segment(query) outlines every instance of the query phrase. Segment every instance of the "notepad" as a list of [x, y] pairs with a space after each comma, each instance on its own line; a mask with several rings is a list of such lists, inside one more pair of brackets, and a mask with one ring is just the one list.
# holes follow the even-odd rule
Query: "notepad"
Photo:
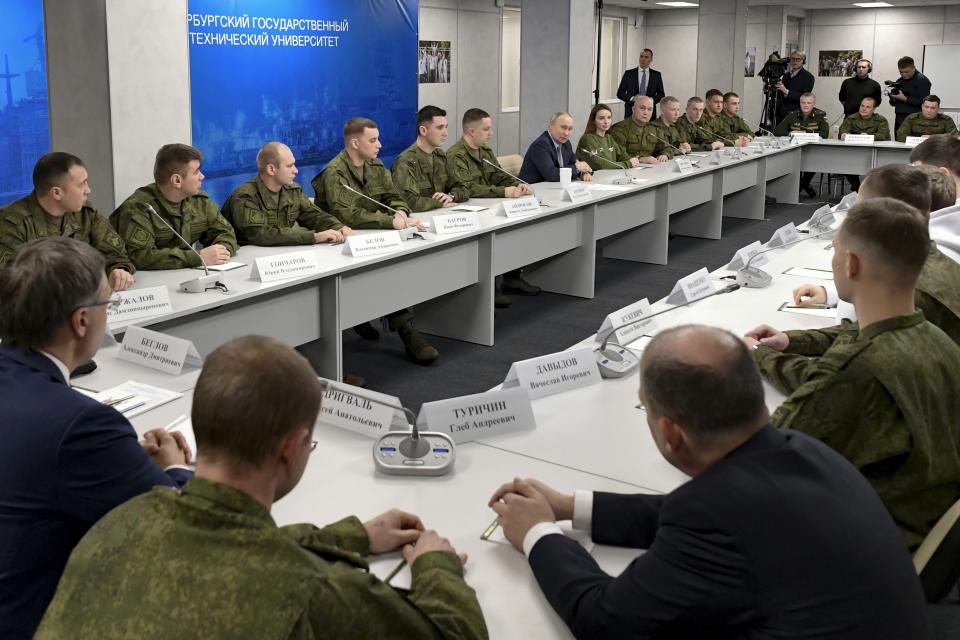
[[[100, 392], [95, 392], [74, 387], [77, 391], [105, 404], [109, 404], [127, 418], [132, 418], [180, 397], [184, 394], [129, 380], [121, 384]], [[123, 397], [123, 402], [110, 402]]]
[[785, 302], [777, 309], [779, 311], [804, 315], [816, 316], [825, 318], [836, 319], [836, 309], [832, 308], [822, 309], [823, 308], [794, 307], [792, 302]]
[[831, 270], [827, 270], [814, 268], [798, 267], [792, 267], [782, 272], [784, 273], [782, 274], [800, 277], [825, 280], [833, 280], [833, 274]]

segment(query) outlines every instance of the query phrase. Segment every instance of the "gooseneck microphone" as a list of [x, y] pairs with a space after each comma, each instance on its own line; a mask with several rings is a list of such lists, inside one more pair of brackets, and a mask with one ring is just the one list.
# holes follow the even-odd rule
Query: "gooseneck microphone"
[[528, 182], [509, 172], [504, 169], [497, 164], [491, 162], [484, 157], [483, 162], [495, 168], [505, 174], [513, 178], [521, 183], [532, 187]]
[[157, 213], [149, 203], [145, 203], [144, 206], [151, 215], [159, 220], [191, 251], [197, 256], [204, 271], [204, 275], [192, 280], [185, 281], [180, 284], [180, 289], [185, 292], [190, 293], [201, 293], [211, 288], [217, 288], [223, 291], [227, 290], [226, 286], [220, 279], [220, 274], [210, 274], [201, 254], [179, 233], [174, 228], [169, 222]]
[[833, 233], [833, 229], [828, 229], [819, 233], [802, 238], [774, 247], [769, 247], [757, 252], [749, 258], [744, 266], [736, 273], [736, 281], [738, 285], [747, 288], [764, 288], [768, 286], [772, 283], [772, 276], [768, 273], [758, 267], [751, 266], [751, 263], [759, 256], [774, 250], [794, 245], [808, 240], [818, 238]]

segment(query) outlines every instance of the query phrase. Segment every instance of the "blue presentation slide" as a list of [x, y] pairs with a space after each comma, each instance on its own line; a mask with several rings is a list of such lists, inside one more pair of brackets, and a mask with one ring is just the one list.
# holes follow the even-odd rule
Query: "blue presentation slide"
[[50, 149], [50, 139], [43, 13], [43, 0], [19, 0], [4, 4], [3, 17], [0, 21], [0, 116], [0, 207], [22, 197], [32, 191], [32, 172], [35, 162]]
[[204, 188], [220, 205], [237, 185], [256, 174], [255, 155], [264, 142], [275, 140], [289, 144], [298, 159], [299, 181], [308, 196], [314, 193], [309, 181], [343, 148], [342, 126], [350, 117], [366, 117], [378, 122], [383, 148], [379, 156], [387, 165], [414, 140], [417, 105], [417, 0], [188, 0], [193, 145], [203, 151]]

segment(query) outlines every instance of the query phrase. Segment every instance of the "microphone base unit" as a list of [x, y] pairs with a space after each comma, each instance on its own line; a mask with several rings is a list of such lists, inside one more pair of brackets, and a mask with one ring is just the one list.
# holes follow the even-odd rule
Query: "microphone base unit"
[[418, 438], [414, 438], [410, 433], [397, 431], [385, 434], [374, 442], [372, 453], [377, 471], [390, 475], [419, 476], [438, 476], [446, 474], [452, 470], [456, 459], [455, 442], [447, 435], [437, 432], [420, 432]]
[[754, 267], [745, 267], [736, 272], [736, 284], [741, 287], [750, 288], [765, 288], [771, 285], [773, 279], [771, 275], [761, 269]]
[[611, 182], [611, 184], [616, 185], [628, 185], [633, 184], [634, 177], [626, 176], [615, 177]]
[[185, 281], [180, 284], [180, 290], [187, 293], [203, 293], [208, 289], [220, 286], [224, 286], [220, 281], [221, 274], [214, 274], [204, 275], [192, 280]]
[[608, 343], [606, 347], [596, 352], [597, 364], [602, 378], [622, 378], [630, 375], [639, 368], [640, 360], [635, 354], [625, 347]]

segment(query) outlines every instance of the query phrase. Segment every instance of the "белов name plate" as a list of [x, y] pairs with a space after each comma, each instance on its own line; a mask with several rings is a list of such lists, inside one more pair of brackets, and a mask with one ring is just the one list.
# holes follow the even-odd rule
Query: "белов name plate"
[[373, 233], [356, 233], [347, 237], [343, 252], [354, 257], [364, 257], [390, 253], [402, 250], [402, 240], [399, 231], [393, 230]]

